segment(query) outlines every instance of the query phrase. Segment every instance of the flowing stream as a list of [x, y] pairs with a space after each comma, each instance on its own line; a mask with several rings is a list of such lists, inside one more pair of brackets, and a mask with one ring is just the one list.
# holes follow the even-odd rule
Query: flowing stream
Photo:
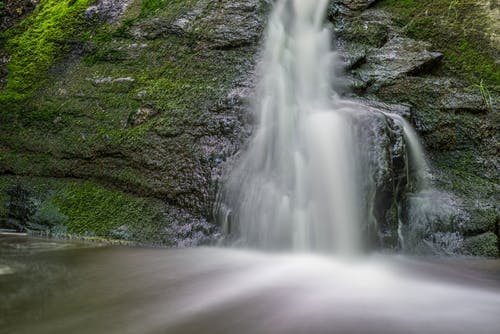
[[234, 249], [206, 248], [175, 250], [117, 247], [105, 247], [69, 242], [58, 242], [0, 235], [0, 333], [5, 334], [85, 334], [89, 333], [172, 334], [341, 334], [352, 333], [385, 334], [417, 333], [496, 334], [500, 326], [500, 262], [495, 260], [440, 258], [416, 259], [375, 255], [350, 260], [334, 257], [309, 254], [276, 254]]
[[[360, 256], [368, 232], [372, 231], [378, 243], [390, 238], [403, 249], [410, 230], [400, 210], [403, 192], [411, 192], [421, 203], [413, 212], [418, 216], [426, 207], [426, 194], [430, 186], [427, 165], [415, 133], [402, 116], [341, 98], [332, 88], [336, 58], [331, 49], [332, 35], [323, 22], [328, 0], [277, 0], [270, 18], [255, 105], [258, 121], [253, 138], [221, 193], [218, 210], [222, 223], [236, 245], [248, 247], [206, 248], [175, 250], [103, 246], [73, 242], [54, 241], [0, 234], [0, 332], [7, 334], [127, 333], [198, 334], [336, 334], [356, 333], [385, 334], [415, 333], [496, 334], [500, 328], [500, 262], [496, 260], [453, 258], [417, 258], [373, 253]], [[394, 208], [395, 218], [390, 224], [382, 220], [387, 211], [380, 212], [379, 207]], [[396, 236], [384, 230], [397, 229]]]

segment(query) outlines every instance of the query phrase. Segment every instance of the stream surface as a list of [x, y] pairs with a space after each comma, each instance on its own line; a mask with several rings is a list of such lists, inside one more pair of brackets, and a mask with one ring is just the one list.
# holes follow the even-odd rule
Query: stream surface
[[287, 333], [500, 333], [500, 261], [457, 258], [416, 258], [378, 254], [349, 259], [307, 254], [277, 254], [234, 249], [204, 248], [178, 250], [133, 248], [110, 246], [102, 247], [74, 242], [44, 240], [13, 236], [0, 236], [0, 333], [215, 333]]

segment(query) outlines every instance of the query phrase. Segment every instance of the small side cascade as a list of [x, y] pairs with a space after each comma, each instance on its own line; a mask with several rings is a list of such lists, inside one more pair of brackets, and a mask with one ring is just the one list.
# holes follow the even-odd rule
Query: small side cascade
[[384, 113], [389, 117], [399, 124], [403, 130], [405, 145], [407, 147], [406, 160], [406, 188], [404, 192], [405, 198], [401, 200], [397, 203], [398, 209], [398, 238], [400, 248], [404, 250], [410, 250], [413, 246], [414, 237], [411, 232], [410, 224], [418, 224], [425, 218], [426, 214], [429, 210], [432, 190], [430, 183], [431, 176], [429, 167], [425, 157], [423, 148], [415, 131], [409, 122], [401, 116], [393, 113]]

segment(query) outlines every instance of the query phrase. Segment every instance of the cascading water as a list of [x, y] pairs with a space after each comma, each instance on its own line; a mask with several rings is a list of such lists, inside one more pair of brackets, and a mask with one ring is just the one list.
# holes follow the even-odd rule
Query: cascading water
[[[261, 69], [261, 75], [254, 106], [258, 119], [258, 125], [247, 150], [226, 182], [219, 198], [218, 214], [226, 231], [238, 236], [238, 241], [245, 245], [268, 249], [290, 249], [351, 254], [359, 251], [363, 242], [362, 227], [374, 205], [368, 205], [364, 192], [373, 192], [374, 185], [366, 180], [371, 178], [363, 173], [369, 162], [359, 128], [357, 118], [374, 111], [363, 105], [343, 99], [332, 89], [336, 59], [336, 55], [331, 48], [332, 35], [330, 29], [324, 25], [328, 0], [309, 1], [305, 0], [281, 0], [276, 2], [270, 18]], [[392, 119], [406, 132], [407, 142], [416, 143], [408, 124], [396, 114]], [[413, 157], [420, 155], [419, 149], [414, 149]], [[420, 163], [423, 159], [413, 158], [414, 162]], [[414, 164], [419, 170], [425, 167]]]

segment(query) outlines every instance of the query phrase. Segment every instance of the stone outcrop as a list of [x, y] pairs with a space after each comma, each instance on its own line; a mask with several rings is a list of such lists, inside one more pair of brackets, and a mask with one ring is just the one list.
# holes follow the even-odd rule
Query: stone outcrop
[[[400, 105], [404, 112], [400, 113], [414, 125], [420, 135], [430, 157], [433, 192], [423, 194], [408, 192], [402, 200], [401, 217], [407, 224], [401, 232], [406, 235], [406, 248], [421, 252], [494, 256], [498, 253], [497, 237], [498, 231], [498, 139], [498, 91], [489, 91], [462, 78], [440, 65], [447, 55], [428, 42], [409, 38], [404, 30], [396, 24], [391, 14], [372, 1], [352, 1], [350, 7], [343, 1], [332, 1], [329, 17], [333, 24], [338, 51], [344, 62], [343, 70], [351, 87], [345, 91], [347, 95], [380, 108], [380, 104]], [[395, 231], [390, 215], [385, 218], [379, 217], [378, 222], [384, 222], [381, 231]], [[378, 208], [389, 213], [393, 210], [383, 205]], [[402, 171], [393, 171], [387, 175], [396, 176]], [[394, 194], [386, 193], [387, 198], [393, 198]], [[379, 180], [380, 185], [389, 183]]]

